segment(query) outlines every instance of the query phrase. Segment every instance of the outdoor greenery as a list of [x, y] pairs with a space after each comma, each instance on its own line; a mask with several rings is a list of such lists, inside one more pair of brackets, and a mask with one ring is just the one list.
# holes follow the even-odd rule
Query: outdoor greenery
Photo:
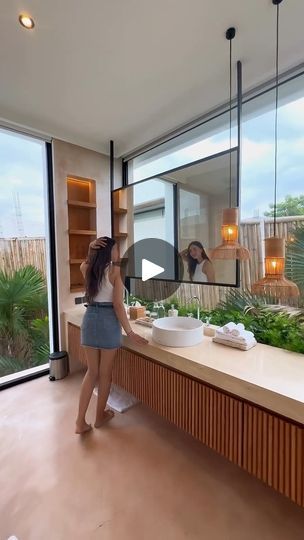
[[297, 283], [298, 287], [299, 286], [301, 293], [302, 298], [304, 294], [304, 226], [297, 228], [294, 230], [290, 240], [287, 245], [286, 260], [286, 274], [288, 278]]
[[21, 269], [11, 272], [0, 271], [0, 376], [9, 374], [46, 363], [48, 359], [49, 349], [49, 333], [47, 301], [47, 290], [44, 276], [33, 266], [27, 266]]
[[[221, 326], [231, 321], [244, 323], [246, 329], [253, 332], [258, 342], [300, 353], [304, 353], [304, 314], [302, 310], [298, 310], [293, 313], [271, 304], [271, 298], [261, 298], [254, 295], [250, 292], [236, 289], [232, 289], [228, 294], [226, 300], [222, 302], [213, 310], [200, 309], [200, 317], [204, 322], [208, 318], [212, 324]], [[195, 317], [197, 313], [197, 306], [193, 304], [186, 305], [180, 305], [178, 298], [172, 298], [169, 303], [164, 304], [167, 312], [173, 302], [179, 311], [179, 316], [186, 316], [191, 312]], [[133, 297], [130, 300], [138, 300], [150, 310], [153, 304], [149, 301]]]
[[[299, 195], [301, 196], [294, 197], [290, 195], [286, 195], [285, 199], [276, 205], [276, 216], [278, 217], [295, 216], [304, 215], [304, 195]], [[274, 203], [269, 205], [270, 210], [265, 212], [264, 216], [273, 217], [274, 215]]]

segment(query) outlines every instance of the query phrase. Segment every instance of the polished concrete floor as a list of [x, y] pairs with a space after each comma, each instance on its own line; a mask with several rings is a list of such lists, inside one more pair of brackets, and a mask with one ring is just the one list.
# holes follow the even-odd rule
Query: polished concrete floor
[[[76, 436], [73, 431], [80, 379], [76, 376], [52, 383], [46, 377], [3, 391], [0, 395], [1, 432], [0, 447], [1, 466], [0, 471], [0, 540], [6, 540], [12, 534], [20, 540], [197, 540], [295, 540], [304, 538], [304, 511], [283, 497], [277, 494], [155, 415], [142, 405], [116, 417], [110, 424], [83, 437]], [[89, 416], [93, 421], [93, 408]]]

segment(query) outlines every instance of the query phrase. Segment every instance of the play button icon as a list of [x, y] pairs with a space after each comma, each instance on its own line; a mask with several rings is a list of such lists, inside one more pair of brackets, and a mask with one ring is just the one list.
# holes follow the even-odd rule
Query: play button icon
[[146, 281], [164, 272], [165, 270], [164, 268], [146, 259], [142, 259], [142, 281]]
[[179, 287], [183, 277], [184, 264], [178, 252], [172, 244], [161, 239], [155, 238], [148, 238], [138, 241], [131, 245], [123, 255], [120, 263], [122, 280], [130, 288], [130, 292], [135, 296], [141, 297], [147, 300], [155, 301], [164, 300], [174, 295]]

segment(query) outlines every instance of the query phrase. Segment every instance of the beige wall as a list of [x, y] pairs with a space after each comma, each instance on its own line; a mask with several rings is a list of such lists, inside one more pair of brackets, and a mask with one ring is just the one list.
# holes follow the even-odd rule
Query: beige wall
[[[69, 270], [69, 251], [68, 228], [67, 197], [67, 176], [77, 176], [96, 180], [97, 220], [97, 236], [111, 235], [111, 215], [110, 192], [109, 161], [109, 156], [58, 140], [53, 140], [53, 160], [54, 180], [56, 223], [57, 259], [58, 297], [59, 304], [61, 335], [61, 348], [66, 348], [63, 314], [65, 310], [75, 307], [74, 298], [82, 293], [70, 293]], [[115, 170], [116, 182], [120, 182], [121, 176], [120, 159], [115, 162]]]

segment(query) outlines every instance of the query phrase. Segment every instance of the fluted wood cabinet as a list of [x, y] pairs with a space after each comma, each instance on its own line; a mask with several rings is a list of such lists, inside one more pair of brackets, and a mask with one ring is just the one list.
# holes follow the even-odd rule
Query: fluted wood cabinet
[[[304, 508], [304, 427], [271, 412], [264, 410], [237, 397], [225, 393], [185, 374], [174, 370], [152, 360], [122, 348], [115, 359], [113, 375], [113, 382], [125, 389], [162, 416], [229, 460], [277, 491], [286, 496]], [[69, 354], [83, 357], [79, 343], [79, 328], [69, 323]]]

